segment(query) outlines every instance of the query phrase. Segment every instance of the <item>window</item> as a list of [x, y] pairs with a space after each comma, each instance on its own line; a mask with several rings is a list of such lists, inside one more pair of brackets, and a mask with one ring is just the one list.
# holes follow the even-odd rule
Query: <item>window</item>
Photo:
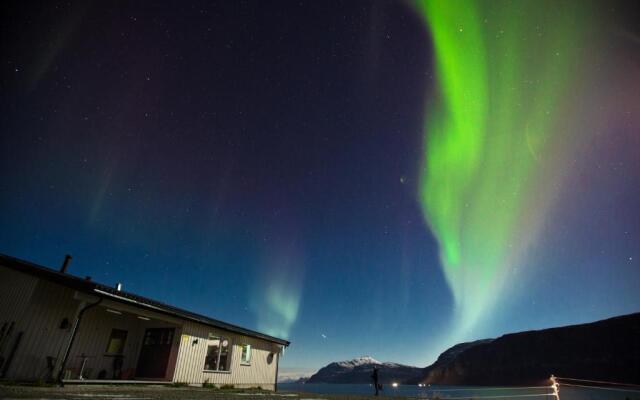
[[241, 346], [242, 350], [241, 363], [244, 364], [250, 364], [251, 360], [251, 345], [249, 344], [242, 344]]
[[205, 361], [204, 370], [213, 371], [229, 371], [230, 353], [231, 346], [228, 338], [219, 337], [209, 334], [209, 338], [207, 346], [207, 351]]
[[127, 331], [118, 329], [112, 329], [110, 337], [107, 346], [106, 350], [106, 354], [113, 355], [122, 355], [127, 336]]

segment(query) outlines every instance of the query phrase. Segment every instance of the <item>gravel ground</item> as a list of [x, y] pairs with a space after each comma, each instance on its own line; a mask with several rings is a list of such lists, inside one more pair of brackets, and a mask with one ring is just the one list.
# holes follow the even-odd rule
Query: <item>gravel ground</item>
[[86, 385], [67, 385], [63, 388], [57, 387], [7, 386], [0, 385], [0, 399], [10, 400], [15, 399], [66, 400], [173, 400], [183, 399], [188, 400], [213, 399], [254, 400], [355, 400], [366, 399], [371, 397], [335, 395], [326, 395], [294, 393], [250, 392], [217, 390], [193, 387], [150, 386]]

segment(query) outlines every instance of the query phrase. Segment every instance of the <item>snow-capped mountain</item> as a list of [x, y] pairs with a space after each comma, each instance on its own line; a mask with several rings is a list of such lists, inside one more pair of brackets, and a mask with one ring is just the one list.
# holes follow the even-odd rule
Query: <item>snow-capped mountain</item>
[[315, 374], [309, 378], [308, 383], [371, 383], [373, 368], [378, 368], [379, 382], [385, 384], [389, 384], [393, 382], [401, 383], [407, 380], [414, 379], [420, 376], [422, 369], [416, 367], [404, 365], [392, 362], [381, 362], [369, 356], [363, 356], [350, 360], [334, 362], [322, 368]]
[[350, 360], [342, 361], [334, 363], [341, 367], [348, 368], [352, 368], [364, 365], [379, 365], [384, 364], [379, 361], [369, 356], [364, 356]]
[[278, 378], [278, 383], [304, 383], [310, 376], [314, 374], [318, 370], [307, 368], [290, 368], [284, 367], [279, 369]]

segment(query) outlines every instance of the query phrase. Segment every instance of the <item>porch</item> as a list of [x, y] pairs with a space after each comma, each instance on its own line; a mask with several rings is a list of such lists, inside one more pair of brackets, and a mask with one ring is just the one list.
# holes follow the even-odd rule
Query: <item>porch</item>
[[82, 318], [62, 376], [65, 383], [147, 383], [151, 381], [158, 383], [170, 383], [173, 379], [180, 341], [182, 322], [165, 315], [118, 302], [104, 299], [100, 304], [86, 311]]

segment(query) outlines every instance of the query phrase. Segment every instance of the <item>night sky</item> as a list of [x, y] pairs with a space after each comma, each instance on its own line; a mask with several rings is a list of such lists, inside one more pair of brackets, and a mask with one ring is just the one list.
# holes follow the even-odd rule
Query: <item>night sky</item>
[[69, 272], [108, 284], [125, 283], [123, 289], [293, 341], [281, 362], [284, 369], [317, 368], [332, 361], [369, 355], [381, 360], [425, 366], [450, 344], [517, 331], [590, 321], [640, 310], [640, 23], [634, 3], [542, 2], [481, 2], [257, 1], [209, 2], [4, 2], [1, 23], [0, 252], [57, 268], [67, 253], [74, 255]]

